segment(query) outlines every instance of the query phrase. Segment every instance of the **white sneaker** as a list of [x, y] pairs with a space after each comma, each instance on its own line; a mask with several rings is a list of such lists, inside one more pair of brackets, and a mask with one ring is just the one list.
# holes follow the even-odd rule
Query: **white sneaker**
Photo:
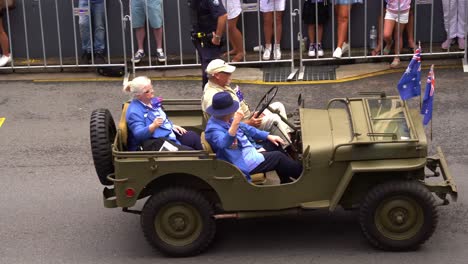
[[342, 53], [344, 53], [348, 51], [350, 47], [348, 43], [344, 42], [343, 41], [342, 49]]
[[281, 52], [280, 48], [274, 48], [274, 59], [277, 60], [281, 60]]
[[316, 50], [315, 45], [316, 44], [311, 44], [309, 45], [308, 56], [311, 57], [315, 57], [316, 55], [315, 48]]
[[10, 56], [1, 55], [3, 56], [1, 57], [0, 58], [0, 67], [2, 67], [6, 65], [12, 61], [12, 57], [10, 53]]
[[322, 57], [324, 56], [324, 52], [320, 43], [318, 43], [316, 47], [317, 47], [317, 53], [318, 57]]
[[333, 53], [333, 57], [336, 58], [341, 58], [342, 56], [342, 50], [339, 46], [338, 49], [337, 47]]
[[263, 55], [263, 60], [270, 60], [271, 54], [271, 49], [265, 48]]
[[344, 53], [349, 50], [349, 44], [348, 44], [345, 42], [343, 42], [341, 49], [340, 47], [336, 48], [333, 54], [333, 57], [336, 58], [341, 58], [343, 53]]

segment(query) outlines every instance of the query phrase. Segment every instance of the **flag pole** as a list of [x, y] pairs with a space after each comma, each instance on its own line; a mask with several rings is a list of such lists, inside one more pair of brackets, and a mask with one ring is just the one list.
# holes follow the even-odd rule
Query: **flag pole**
[[[421, 92], [419, 95], [420, 111], [422, 108], [422, 101]], [[419, 41], [418, 44], [418, 48], [422, 54], [421, 45], [421, 41]]]
[[[433, 118], [431, 118], [430, 125], [430, 139], [432, 142], [433, 138]], [[432, 64], [430, 70], [433, 73], [434, 73], [434, 64]], [[432, 111], [433, 113], [433, 108]], [[435, 74], [431, 74], [433, 75]], [[435, 78], [434, 76], [433, 78]]]

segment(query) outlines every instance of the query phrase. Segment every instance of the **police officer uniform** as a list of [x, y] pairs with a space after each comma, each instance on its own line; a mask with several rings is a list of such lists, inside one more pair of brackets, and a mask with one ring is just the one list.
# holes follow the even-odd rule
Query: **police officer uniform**
[[[221, 0], [188, 0], [188, 2], [192, 27], [192, 40], [196, 49], [197, 49], [202, 67], [202, 76], [203, 80], [202, 89], [208, 81], [207, 74], [205, 70], [211, 60], [221, 57], [221, 36], [225, 26], [224, 23], [220, 33], [216, 34], [217, 28], [219, 31], [218, 24], [218, 18], [224, 16], [227, 18], [226, 10]], [[217, 41], [219, 45], [214, 44], [213, 39]]]

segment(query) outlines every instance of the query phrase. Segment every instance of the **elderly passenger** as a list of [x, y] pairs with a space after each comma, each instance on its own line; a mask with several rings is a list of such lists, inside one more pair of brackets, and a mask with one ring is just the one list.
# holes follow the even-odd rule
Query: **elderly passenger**
[[[240, 108], [243, 114], [242, 122], [259, 129], [268, 131], [283, 138], [283, 140], [289, 140], [288, 134], [294, 131], [284, 122], [283, 122], [277, 114], [273, 113], [266, 109], [262, 115], [258, 116], [257, 113], [252, 113], [250, 107], [246, 102], [243, 95], [239, 87], [231, 88], [231, 74], [235, 71], [236, 67], [228, 64], [224, 61], [220, 59], [215, 59], [209, 63], [206, 71], [209, 75], [209, 80], [205, 87], [202, 99], [202, 110], [207, 113], [207, 108], [211, 105], [213, 97], [216, 93], [224, 91], [230, 94], [235, 101], [239, 102]], [[284, 117], [287, 117], [284, 105], [280, 102], [274, 102], [268, 106], [278, 112]], [[282, 146], [287, 146], [289, 142], [287, 142]]]
[[282, 183], [286, 183], [291, 182], [291, 178], [297, 179], [302, 174], [302, 166], [299, 162], [295, 161], [280, 151], [266, 151], [263, 149], [256, 149], [249, 139], [268, 141], [276, 145], [284, 143], [282, 139], [278, 136], [272, 135], [268, 132], [257, 129], [240, 121], [244, 118], [243, 112], [239, 110], [239, 102], [233, 100], [232, 96], [227, 92], [221, 92], [213, 95], [212, 105], [206, 109], [211, 116], [208, 122], [205, 131], [205, 135], [206, 139], [213, 149], [218, 158], [234, 164], [244, 173], [250, 182], [250, 174], [252, 174], [274, 170], [276, 171]]
[[174, 146], [179, 150], [202, 150], [200, 138], [196, 133], [187, 130], [171, 122], [162, 108], [160, 98], [154, 97], [154, 90], [151, 81], [148, 77], [142, 76], [134, 79], [127, 84], [124, 88], [124, 92], [131, 94], [132, 100], [126, 114], [126, 119], [129, 130], [128, 143], [128, 150], [132, 151], [139, 150], [174, 150]]

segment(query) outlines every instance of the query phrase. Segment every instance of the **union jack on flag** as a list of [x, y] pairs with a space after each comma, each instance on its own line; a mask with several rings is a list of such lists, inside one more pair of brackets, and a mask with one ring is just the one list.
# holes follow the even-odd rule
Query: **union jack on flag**
[[435, 82], [434, 69], [433, 71], [434, 66], [432, 64], [427, 80], [426, 87], [421, 110], [421, 114], [424, 115], [423, 120], [423, 125], [427, 125], [432, 118], [433, 102], [434, 93], [435, 89]]
[[421, 94], [421, 50], [419, 47], [415, 52], [415, 53], [406, 70], [403, 74], [397, 86], [400, 96], [402, 100], [406, 100]]

